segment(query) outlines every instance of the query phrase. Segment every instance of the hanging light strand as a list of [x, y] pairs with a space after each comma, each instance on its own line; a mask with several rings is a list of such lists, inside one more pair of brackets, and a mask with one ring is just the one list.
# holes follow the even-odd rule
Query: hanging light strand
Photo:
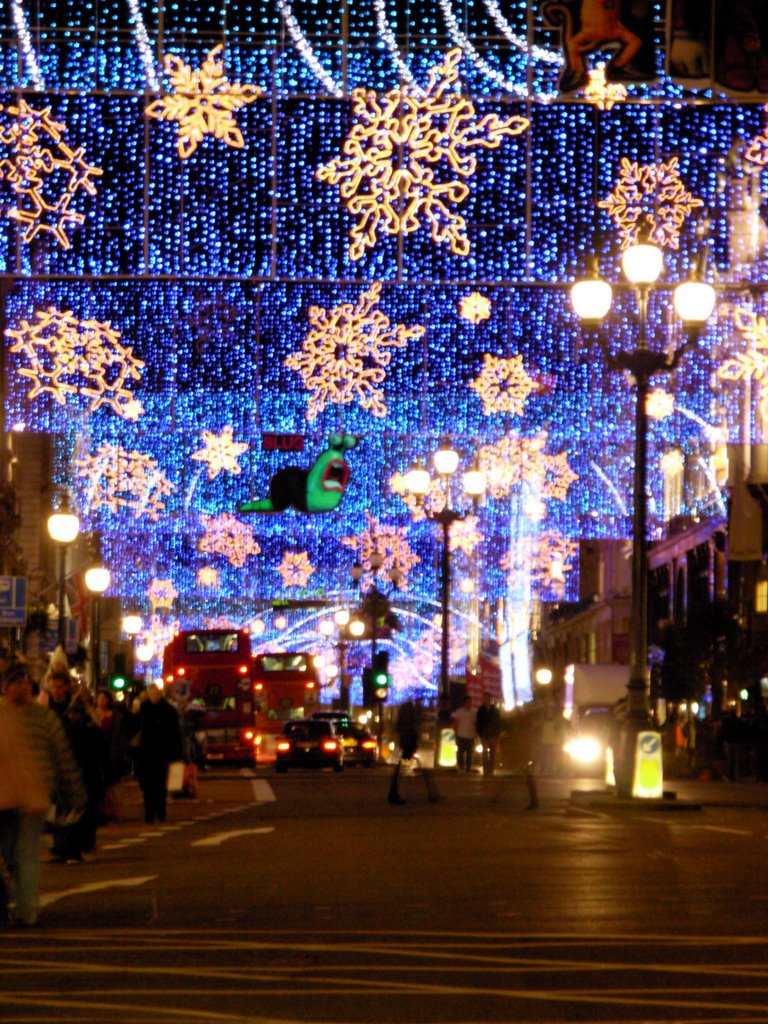
[[28, 25], [26, 14], [20, 0], [12, 0], [11, 5], [13, 24], [20, 43], [27, 73], [34, 87], [38, 91], [44, 90], [45, 86], [41, 71], [33, 45]]
[[160, 84], [157, 73], [154, 55], [143, 20], [138, 0], [128, 0], [130, 15], [134, 36], [139, 53], [148, 87], [151, 91], [156, 92], [160, 90]]
[[484, 4], [492, 20], [503, 36], [519, 51], [532, 59], [557, 66], [562, 66], [564, 62], [561, 53], [543, 48], [535, 44], [530, 46], [526, 39], [516, 33], [502, 13], [497, 0], [484, 0]]
[[276, 0], [276, 4], [290, 36], [299, 54], [321, 84], [333, 95], [340, 99], [344, 94], [344, 90], [328, 73], [322, 65], [296, 19], [287, 0]]

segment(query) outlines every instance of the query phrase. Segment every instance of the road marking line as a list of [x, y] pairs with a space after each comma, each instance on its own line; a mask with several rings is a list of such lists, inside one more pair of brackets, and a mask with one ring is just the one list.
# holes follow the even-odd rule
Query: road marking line
[[44, 907], [66, 897], [84, 894], [109, 889], [115, 887], [136, 887], [158, 878], [156, 874], [132, 879], [112, 880], [90, 883], [61, 892], [44, 895], [40, 897], [40, 905]]
[[222, 833], [218, 833], [204, 839], [192, 842], [190, 846], [214, 846], [219, 845], [229, 839], [243, 836], [269, 833], [274, 831], [274, 827], [266, 827], [262, 828], [239, 830]]
[[265, 780], [252, 780], [251, 785], [253, 792], [255, 801], [260, 803], [263, 802], [274, 802], [276, 799], [275, 794], [270, 784]]

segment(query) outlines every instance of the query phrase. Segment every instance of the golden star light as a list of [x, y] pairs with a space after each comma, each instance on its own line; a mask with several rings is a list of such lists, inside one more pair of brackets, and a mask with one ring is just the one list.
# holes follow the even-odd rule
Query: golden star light
[[168, 579], [160, 579], [156, 578], [151, 581], [148, 593], [148, 597], [153, 613], [160, 609], [170, 610], [175, 600], [178, 596], [178, 592], [173, 585], [172, 581]]
[[483, 535], [478, 529], [479, 517], [473, 514], [469, 514], [453, 523], [449, 535], [449, 547], [451, 552], [463, 552], [470, 557], [483, 539]]
[[464, 319], [474, 324], [478, 324], [490, 317], [491, 311], [491, 300], [476, 291], [462, 298], [459, 305], [459, 315]]
[[263, 92], [258, 86], [250, 84], [243, 85], [231, 83], [225, 78], [223, 65], [219, 59], [224, 45], [218, 45], [209, 52], [199, 70], [194, 70], [173, 54], [164, 55], [164, 67], [169, 76], [174, 91], [154, 101], [144, 110], [149, 117], [178, 123], [178, 136], [177, 149], [181, 159], [189, 158], [207, 135], [224, 141], [229, 147], [242, 148], [244, 144], [243, 135], [233, 116], [233, 112], [255, 101]]
[[130, 380], [139, 381], [145, 364], [133, 355], [132, 347], [121, 345], [121, 333], [113, 329], [110, 323], [91, 320], [80, 321], [69, 311], [61, 312], [52, 307], [45, 311], [36, 311], [31, 321], [23, 319], [19, 328], [8, 329], [5, 334], [14, 341], [8, 351], [25, 356], [28, 365], [17, 368], [18, 375], [31, 379], [34, 384], [26, 396], [31, 400], [42, 394], [49, 394], [61, 405], [65, 404], [68, 395], [78, 394], [89, 399], [88, 411], [92, 412], [105, 404], [123, 418], [135, 420], [143, 413], [143, 407], [134, 397], [128, 386]]
[[627, 91], [623, 84], [606, 81], [605, 65], [603, 64], [592, 69], [589, 73], [589, 81], [581, 93], [584, 99], [601, 110], [608, 111], [617, 103], [626, 99]]
[[529, 394], [538, 388], [537, 383], [524, 370], [522, 354], [506, 358], [494, 356], [485, 352], [483, 367], [479, 376], [470, 383], [469, 387], [477, 392], [483, 403], [483, 413], [487, 416], [502, 412], [509, 412], [521, 417]]
[[357, 222], [350, 232], [349, 259], [356, 260], [377, 243], [380, 233], [405, 236], [428, 224], [434, 242], [447, 243], [455, 254], [466, 255], [470, 248], [465, 219], [450, 208], [464, 200], [471, 191], [465, 180], [475, 175], [477, 160], [471, 148], [496, 149], [504, 136], [517, 136], [529, 127], [529, 119], [517, 116], [502, 120], [492, 113], [478, 120], [473, 103], [452, 88], [457, 81], [462, 51], [456, 47], [447, 53], [442, 63], [431, 68], [427, 88], [423, 93], [408, 84], [379, 96], [373, 89], [357, 88], [352, 91], [353, 126], [343, 146], [343, 154], [317, 170], [318, 180], [339, 186], [341, 198]]
[[598, 207], [605, 209], [618, 228], [623, 248], [636, 242], [640, 226], [647, 221], [651, 226], [651, 238], [659, 247], [679, 248], [679, 232], [686, 218], [694, 208], [703, 206], [703, 201], [686, 190], [680, 178], [677, 156], [665, 162], [645, 166], [622, 157], [619, 181], [610, 195], [597, 203]]
[[330, 404], [348, 404], [354, 401], [377, 417], [385, 417], [387, 410], [382, 385], [386, 377], [386, 367], [390, 364], [393, 348], [404, 348], [410, 338], [419, 338], [426, 332], [423, 326], [406, 327], [402, 325], [392, 326], [384, 313], [377, 308], [381, 293], [381, 284], [375, 283], [361, 294], [356, 304], [344, 303], [328, 311], [321, 307], [312, 306], [308, 312], [311, 328], [298, 352], [294, 353], [285, 360], [285, 365], [298, 371], [310, 395], [306, 417], [310, 422]]
[[[40, 231], [52, 235], [63, 249], [69, 249], [71, 244], [67, 231], [68, 227], [82, 224], [86, 217], [71, 206], [81, 190], [91, 196], [97, 194], [93, 178], [103, 175], [102, 170], [85, 162], [83, 148], [72, 149], [62, 140], [67, 126], [52, 119], [50, 106], [40, 111], [31, 108], [22, 98], [14, 105], [7, 106], [7, 112], [15, 119], [9, 124], [0, 123], [0, 141], [10, 148], [10, 157], [0, 160], [0, 177], [9, 183], [20, 204], [9, 209], [8, 216], [26, 227], [21, 239], [29, 244]], [[66, 183], [62, 191], [57, 191], [63, 176]]]
[[242, 568], [249, 556], [259, 554], [261, 549], [253, 536], [252, 528], [229, 513], [223, 513], [217, 517], [207, 516], [202, 517], [205, 532], [198, 545], [198, 550], [205, 553], [219, 554], [226, 558], [233, 567]]
[[310, 562], [307, 552], [284, 552], [281, 563], [276, 570], [281, 574], [284, 587], [292, 587], [305, 588], [311, 575], [316, 571]]
[[220, 574], [218, 570], [210, 566], [204, 566], [197, 571], [197, 581], [200, 586], [215, 589], [219, 589], [220, 585]]
[[215, 479], [221, 471], [227, 471], [235, 475], [240, 474], [241, 468], [237, 460], [239, 456], [249, 449], [249, 445], [245, 442], [235, 442], [233, 438], [233, 430], [232, 426], [225, 426], [220, 434], [205, 430], [200, 433], [205, 448], [199, 450], [192, 454], [191, 459], [208, 463], [208, 480]]
[[[367, 512], [368, 525], [360, 534], [341, 538], [341, 543], [355, 551], [364, 572], [361, 578], [361, 586], [363, 590], [368, 590], [375, 584], [377, 575], [381, 580], [388, 580], [393, 570], [400, 574], [399, 585], [401, 590], [407, 589], [407, 577], [412, 567], [421, 561], [420, 557], [412, 551], [406, 537], [406, 527], [385, 526], [379, 523]], [[382, 560], [375, 571], [371, 564], [371, 558], [374, 554]]]
[[122, 508], [132, 509], [136, 520], [145, 514], [155, 523], [166, 506], [162, 499], [171, 493], [173, 486], [152, 456], [135, 450], [129, 451], [119, 446], [104, 442], [94, 454], [89, 453], [75, 460], [76, 473], [87, 481], [86, 492], [93, 510], [103, 506], [116, 513]]
[[659, 388], [657, 388], [647, 394], [646, 403], [646, 412], [648, 416], [659, 421], [663, 420], [673, 413], [675, 402], [674, 395]]

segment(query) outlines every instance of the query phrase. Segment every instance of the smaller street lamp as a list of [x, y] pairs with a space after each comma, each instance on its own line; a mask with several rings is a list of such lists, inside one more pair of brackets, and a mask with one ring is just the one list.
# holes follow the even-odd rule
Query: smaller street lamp
[[66, 647], [66, 622], [65, 618], [66, 570], [67, 548], [77, 539], [80, 529], [80, 520], [69, 504], [69, 498], [65, 491], [61, 499], [59, 508], [50, 515], [47, 522], [48, 533], [57, 546], [58, 557], [57, 574], [58, 620], [58, 633], [57, 642], [63, 653]]
[[100, 685], [101, 667], [100, 635], [101, 627], [101, 596], [107, 589], [111, 582], [111, 574], [107, 568], [99, 565], [89, 568], [85, 574], [85, 584], [92, 596], [90, 648], [91, 685], [94, 694]]

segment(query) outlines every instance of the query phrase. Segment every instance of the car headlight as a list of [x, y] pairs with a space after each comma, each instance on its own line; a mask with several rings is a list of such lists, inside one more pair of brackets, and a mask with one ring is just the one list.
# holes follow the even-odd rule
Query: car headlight
[[565, 748], [573, 760], [583, 764], [592, 764], [598, 761], [603, 754], [603, 748], [600, 742], [593, 737], [579, 737], [570, 741]]

